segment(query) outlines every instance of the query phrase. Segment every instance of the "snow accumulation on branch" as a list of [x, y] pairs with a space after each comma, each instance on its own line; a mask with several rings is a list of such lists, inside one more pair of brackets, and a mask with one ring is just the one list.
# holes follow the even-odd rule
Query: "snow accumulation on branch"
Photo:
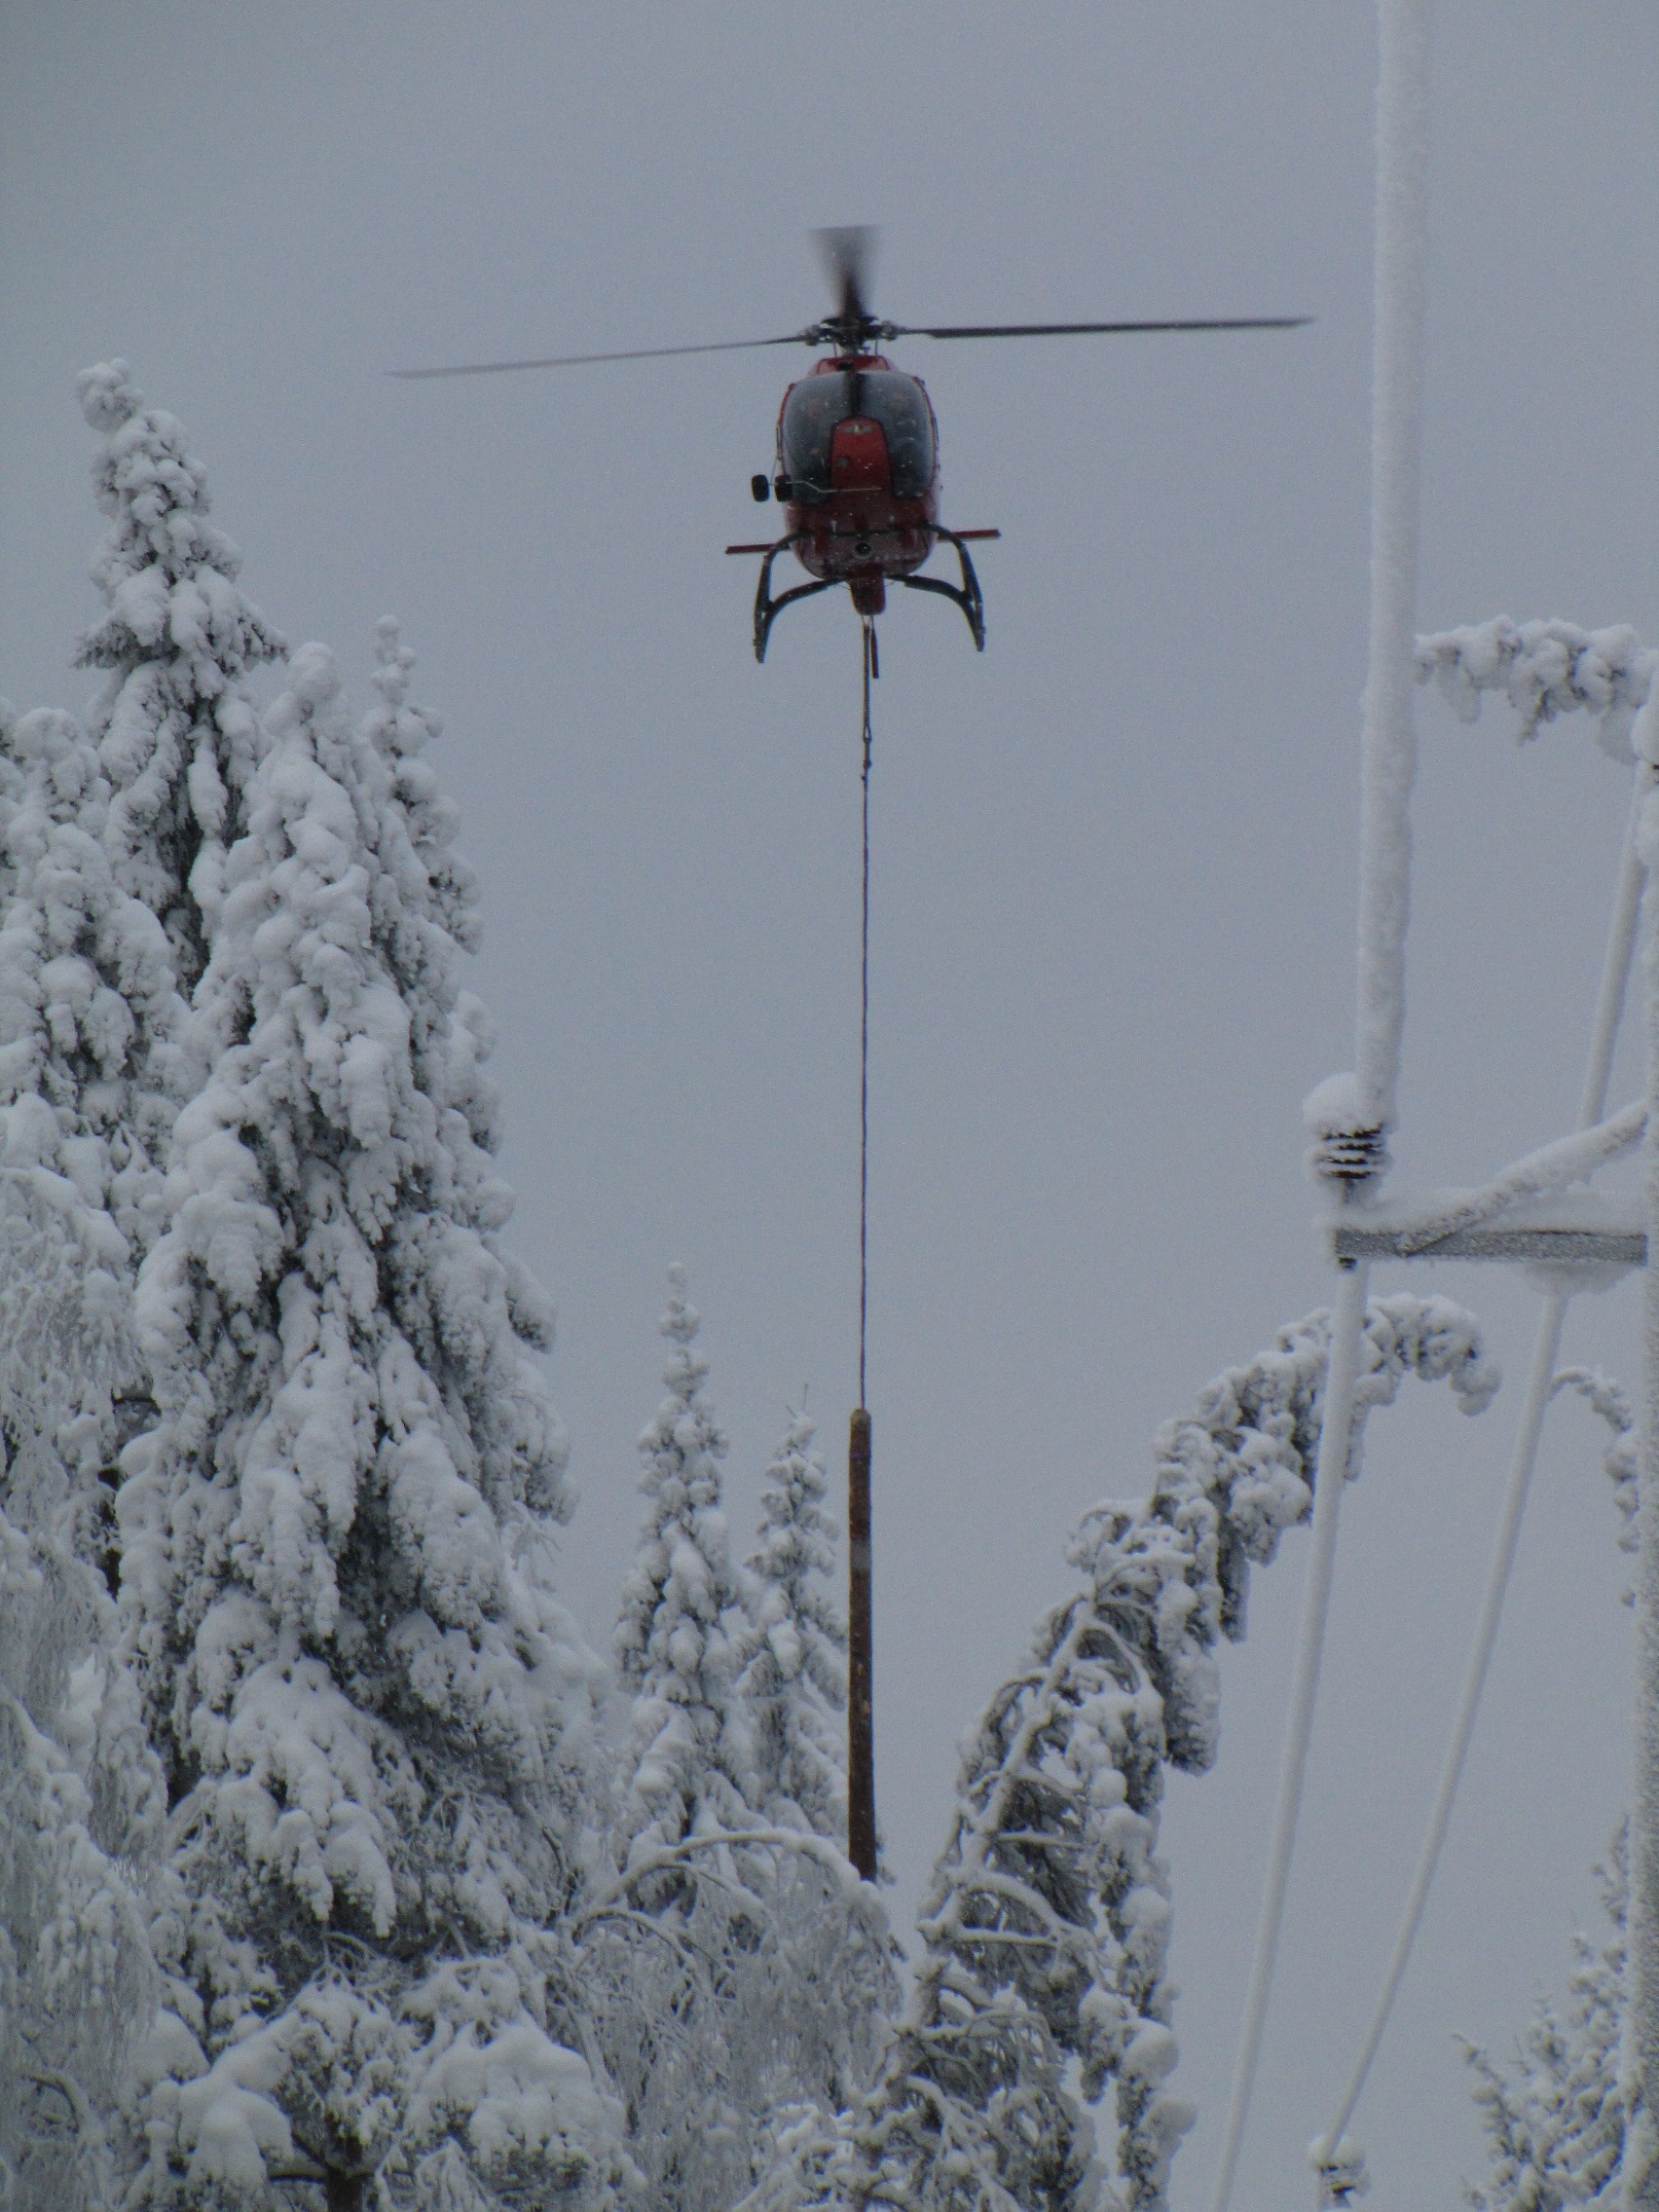
[[1628, 1834], [1623, 1827], [1612, 1839], [1606, 1864], [1596, 1869], [1607, 1933], [1600, 1945], [1575, 1933], [1567, 2009], [1540, 1998], [1509, 2071], [1500, 2070], [1483, 2050], [1465, 2043], [1464, 2053], [1475, 2079], [1474, 2096], [1487, 2139], [1489, 2165], [1485, 2184], [1464, 2192], [1475, 2212], [1565, 2212], [1571, 2206], [1615, 2203], [1626, 2140], [1627, 2107], [1619, 2080], [1629, 1898]]
[[1484, 693], [1500, 691], [1517, 713], [1519, 742], [1534, 738], [1542, 724], [1578, 710], [1596, 718], [1598, 741], [1611, 757], [1627, 763], [1632, 757], [1631, 729], [1650, 690], [1659, 651], [1642, 645], [1632, 627], [1620, 625], [1590, 631], [1561, 619], [1542, 619], [1517, 624], [1506, 616], [1417, 639], [1417, 671], [1419, 683], [1433, 682], [1460, 720], [1470, 724], [1479, 718]]
[[1639, 1439], [1636, 1418], [1625, 1391], [1616, 1381], [1603, 1371], [1574, 1366], [1557, 1372], [1551, 1394], [1571, 1388], [1604, 1423], [1610, 1435], [1604, 1456], [1604, 1467], [1611, 1483], [1621, 1524], [1618, 1548], [1631, 1555], [1639, 1549], [1637, 1523], [1639, 1507]]
[[[1140, 2212], [1163, 2212], [1171, 2157], [1192, 2112], [1168, 2085], [1176, 2055], [1165, 1969], [1171, 1910], [1167, 1873], [1156, 1851], [1163, 1768], [1207, 1769], [1219, 1740], [1215, 1643], [1243, 1636], [1249, 1567], [1272, 1561], [1283, 1531], [1309, 1516], [1331, 1318], [1320, 1311], [1283, 1330], [1272, 1349], [1208, 1384], [1194, 1414], [1160, 1432], [1153, 1492], [1141, 1505], [1103, 1504], [1084, 1519], [1068, 1550], [1083, 1586], [1040, 1622], [1026, 1663], [997, 1693], [964, 1749], [956, 1825], [918, 1923], [923, 1947], [913, 1987], [871, 2092], [830, 2133], [804, 2125], [753, 2207], [846, 2211], [879, 2204], [918, 2212], [1031, 2212], [1124, 2203]], [[1471, 1315], [1447, 1300], [1397, 1295], [1370, 1305], [1349, 1477], [1357, 1471], [1364, 1414], [1392, 1400], [1406, 1375], [1448, 1382], [1465, 1413], [1484, 1409], [1499, 1381]], [[1116, 2083], [1117, 2152], [1109, 2166], [1098, 2157], [1088, 2112], [1110, 2080]]]
[[111, 1459], [116, 1443], [112, 1399], [137, 1373], [130, 1318], [133, 1265], [156, 1226], [171, 1108], [156, 1097], [146, 1076], [175, 1056], [182, 1015], [169, 948], [156, 915], [118, 886], [104, 843], [112, 793], [91, 736], [68, 714], [43, 710], [0, 722], [0, 768], [8, 789], [0, 846], [6, 896], [0, 930], [0, 1309], [7, 1321], [0, 1346], [0, 1428], [9, 1455], [32, 1438], [55, 1451], [83, 1478]]
[[29, 1498], [34, 1526], [0, 1508], [0, 2186], [11, 2212], [100, 2212], [113, 2200], [114, 2163], [110, 2123], [155, 2004], [155, 1979], [143, 1925], [140, 1881], [164, 1810], [160, 1771], [146, 1742], [131, 1682], [108, 1656], [110, 1602], [97, 1572], [71, 1550], [72, 1515], [51, 1513], [38, 1483]]

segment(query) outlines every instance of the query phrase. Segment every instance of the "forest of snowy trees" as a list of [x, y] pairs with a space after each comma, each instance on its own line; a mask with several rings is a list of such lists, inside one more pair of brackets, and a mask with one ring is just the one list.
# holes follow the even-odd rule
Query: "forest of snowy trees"
[[[1189, 2109], [1173, 2083], [1170, 1875], [1158, 1850], [1162, 1775], [1217, 1755], [1217, 1644], [1243, 1633], [1249, 1574], [1309, 1512], [1330, 1322], [1318, 1312], [1212, 1383], [1157, 1438], [1148, 1494], [1088, 1513], [1069, 1547], [1070, 1583], [967, 1738], [938, 1864], [908, 1946], [847, 1861], [838, 1530], [811, 1420], [793, 1413], [765, 1474], [759, 1529], [739, 1538], [722, 1508], [723, 1439], [683, 1272], [669, 1272], [663, 1399], [638, 1442], [642, 1526], [608, 1654], [588, 1648], [555, 1584], [551, 1532], [573, 1510], [547, 1376], [549, 1302], [507, 1243], [488, 1017], [461, 980], [480, 914], [396, 623], [380, 624], [369, 710], [354, 718], [328, 649], [287, 646], [247, 599], [182, 430], [112, 362], [80, 379], [106, 533], [92, 572], [105, 605], [77, 656], [102, 679], [86, 712], [0, 712], [0, 2198], [25, 2212], [294, 2204], [788, 2212], [883, 2205], [945, 2212], [1161, 2212]], [[1592, 2196], [1616, 2169], [1623, 1859], [1612, 1856], [1607, 1946], [1584, 1946], [1567, 2013], [1541, 2015], [1513, 2073], [1474, 2060], [1495, 2152], [1488, 2212], [1542, 2212]], [[1444, 1299], [1388, 1296], [1367, 1314], [1361, 1416], [1417, 1376], [1480, 1411], [1497, 1383], [1471, 1316]], [[1611, 1472], [1629, 1490], [1628, 1414], [1594, 1378], [1582, 1385], [1615, 1431]]]

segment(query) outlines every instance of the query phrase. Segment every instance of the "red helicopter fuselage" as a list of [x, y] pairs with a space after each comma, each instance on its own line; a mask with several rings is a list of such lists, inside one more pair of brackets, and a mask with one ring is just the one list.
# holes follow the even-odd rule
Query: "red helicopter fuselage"
[[[982, 650], [983, 606], [964, 539], [997, 536], [994, 529], [953, 533], [939, 522], [938, 424], [924, 384], [872, 351], [841, 350], [818, 362], [810, 373], [788, 387], [777, 421], [775, 475], [753, 480], [757, 500], [773, 493], [784, 510], [785, 534], [769, 544], [728, 546], [727, 552], [764, 554], [756, 599], [756, 652], [762, 659], [773, 620], [785, 605], [835, 585], [846, 584], [856, 611], [867, 621], [884, 610], [889, 581], [946, 596], [962, 608]], [[962, 586], [916, 574], [940, 539], [954, 547], [962, 569]], [[769, 578], [776, 556], [788, 549], [815, 580], [772, 598]]]
[[777, 424], [775, 488], [796, 557], [811, 575], [831, 582], [846, 582], [859, 613], [878, 613], [885, 604], [884, 582], [902, 578], [921, 567], [935, 546], [939, 487], [937, 421], [922, 380], [898, 371], [880, 354], [837, 354], [824, 360], [786, 390]]

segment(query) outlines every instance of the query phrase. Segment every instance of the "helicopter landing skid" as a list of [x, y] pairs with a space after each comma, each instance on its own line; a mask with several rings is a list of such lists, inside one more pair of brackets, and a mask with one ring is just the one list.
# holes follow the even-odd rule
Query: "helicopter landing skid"
[[[771, 571], [776, 558], [798, 542], [793, 535], [768, 545], [728, 545], [727, 553], [762, 553], [754, 609], [754, 640], [756, 662], [763, 663], [772, 627], [780, 612], [791, 604], [831, 588], [844, 578], [819, 578], [793, 587], [774, 597], [770, 591]], [[960, 586], [933, 577], [906, 575], [892, 579], [904, 585], [947, 597], [962, 609], [978, 651], [984, 650], [985, 628], [982, 593], [965, 539], [997, 537], [1001, 532], [988, 530], [958, 534], [934, 524], [935, 536], [949, 542], [957, 551], [962, 580]]]
[[[983, 601], [977, 574], [962, 535], [935, 525], [936, 535], [953, 544], [958, 556], [962, 578], [960, 587], [939, 578], [917, 575], [905, 575], [895, 579], [905, 586], [944, 596], [959, 606], [968, 621], [977, 651], [984, 651], [985, 636]], [[974, 536], [990, 536], [1000, 535], [996, 532], [975, 532]]]
[[766, 549], [758, 575], [754, 613], [754, 642], [756, 663], [763, 663], [771, 629], [778, 615], [788, 605], [830, 588], [836, 579], [818, 579], [790, 588], [773, 599], [769, 589], [772, 566], [779, 554], [793, 547], [797, 540], [793, 535], [780, 540]]

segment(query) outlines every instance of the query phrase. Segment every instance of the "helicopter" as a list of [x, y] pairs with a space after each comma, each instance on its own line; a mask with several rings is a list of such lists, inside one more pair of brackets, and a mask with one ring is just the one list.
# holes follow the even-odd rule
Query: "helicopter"
[[[773, 540], [727, 545], [727, 554], [762, 556], [753, 613], [756, 661], [763, 663], [773, 624], [784, 608], [844, 583], [866, 628], [885, 608], [889, 583], [942, 596], [960, 607], [978, 651], [985, 644], [984, 602], [968, 544], [1001, 536], [998, 529], [950, 530], [940, 521], [939, 423], [922, 378], [897, 367], [877, 349], [904, 337], [962, 340], [1069, 335], [1285, 329], [1306, 326], [1307, 316], [926, 326], [905, 326], [874, 315], [867, 305], [867, 280], [878, 233], [871, 226], [841, 226], [814, 233], [835, 294], [835, 312], [802, 329], [776, 337], [390, 372], [406, 380], [494, 374], [800, 344], [830, 350], [786, 390], [777, 419], [774, 470], [752, 476], [751, 492], [757, 504], [774, 498], [784, 510], [785, 532]], [[811, 579], [772, 596], [772, 567], [785, 551], [793, 554]], [[940, 542], [957, 555], [961, 582], [918, 573]]]

